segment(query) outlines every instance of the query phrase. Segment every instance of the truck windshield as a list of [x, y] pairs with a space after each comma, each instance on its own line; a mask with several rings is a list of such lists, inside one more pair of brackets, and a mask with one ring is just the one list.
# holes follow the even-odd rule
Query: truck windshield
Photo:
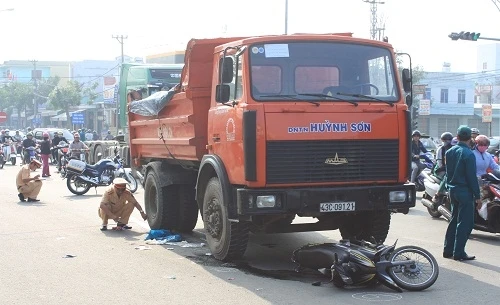
[[150, 69], [150, 78], [148, 86], [148, 94], [149, 96], [161, 90], [168, 90], [176, 85], [180, 83], [181, 76], [182, 70], [180, 69]]
[[[299, 98], [305, 98], [305, 94], [309, 100], [322, 100], [332, 102], [336, 100], [371, 102], [375, 101], [396, 102], [399, 98], [399, 92], [394, 73], [395, 69], [391, 52], [385, 48], [359, 44], [332, 42], [294, 42], [290, 43], [256, 44], [250, 47], [250, 72], [252, 97], [257, 101], [282, 100], [291, 100], [282, 96], [298, 95]], [[331, 97], [336, 97], [337, 99], [328, 98], [324, 95]]]

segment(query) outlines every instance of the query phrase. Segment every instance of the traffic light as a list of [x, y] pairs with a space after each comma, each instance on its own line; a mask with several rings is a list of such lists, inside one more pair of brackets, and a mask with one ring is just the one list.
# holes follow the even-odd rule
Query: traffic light
[[465, 40], [476, 41], [479, 39], [480, 35], [480, 33], [472, 32], [466, 32], [462, 31], [459, 33], [453, 32], [449, 35], [447, 36], [449, 37], [453, 40], [460, 40], [458, 39]]

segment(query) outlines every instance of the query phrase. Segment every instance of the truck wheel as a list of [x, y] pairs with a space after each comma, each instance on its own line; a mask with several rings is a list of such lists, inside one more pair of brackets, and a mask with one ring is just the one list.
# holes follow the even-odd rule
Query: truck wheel
[[176, 218], [177, 214], [175, 210], [177, 202], [176, 198], [177, 193], [173, 188], [173, 186], [165, 187], [160, 186], [160, 180], [157, 176], [154, 171], [150, 171], [147, 175], [144, 193], [145, 193], [145, 203], [146, 213], [148, 216], [148, 223], [151, 229], [175, 229], [177, 224]]
[[197, 222], [198, 216], [198, 207], [195, 198], [195, 190], [194, 186], [186, 185], [181, 185], [178, 192], [179, 196], [179, 211], [177, 231], [182, 232], [191, 232], [195, 227]]
[[343, 239], [356, 239], [360, 240], [371, 241], [373, 236], [378, 243], [383, 243], [385, 240], [389, 231], [391, 215], [389, 210], [376, 210], [378, 211], [365, 212], [347, 217], [343, 224], [339, 228], [341, 235]]
[[242, 222], [229, 222], [227, 204], [223, 202], [222, 188], [219, 180], [216, 176], [209, 180], [206, 188], [203, 201], [203, 215], [204, 225], [206, 232], [207, 243], [212, 253], [216, 259], [224, 261], [239, 259], [245, 253], [248, 241], [249, 229], [248, 223]]
[[[102, 152], [103, 154], [103, 150], [101, 145], [97, 145], [94, 150], [94, 155], [93, 159], [94, 163], [96, 163], [103, 157]], [[101, 155], [99, 158], [98, 154], [101, 153]]]

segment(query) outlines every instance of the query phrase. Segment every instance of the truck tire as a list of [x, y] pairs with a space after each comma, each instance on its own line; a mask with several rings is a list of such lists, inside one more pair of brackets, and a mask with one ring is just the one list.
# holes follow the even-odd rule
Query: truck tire
[[[94, 149], [93, 159], [94, 163], [97, 163], [100, 159], [104, 158], [102, 146], [100, 145], [96, 145]], [[101, 157], [98, 156], [99, 153], [101, 153]]]
[[176, 211], [177, 207], [177, 193], [174, 189], [175, 185], [165, 187], [161, 187], [160, 180], [154, 171], [151, 171], [147, 174], [144, 192], [145, 206], [148, 217], [148, 223], [151, 229], [175, 229], [177, 225], [177, 215]]
[[341, 235], [343, 239], [355, 239], [368, 241], [372, 241], [372, 236], [377, 243], [383, 243], [387, 236], [390, 225], [391, 214], [389, 210], [376, 210], [378, 211], [373, 211], [361, 213], [347, 217], [343, 223], [339, 228]]
[[180, 232], [191, 232], [195, 228], [198, 218], [198, 207], [195, 198], [195, 190], [194, 186], [188, 185], [181, 185], [178, 190], [179, 200], [178, 227], [175, 229]]
[[203, 200], [203, 217], [206, 234], [207, 243], [212, 253], [216, 259], [224, 261], [235, 260], [241, 258], [245, 252], [247, 247], [249, 235], [249, 225], [245, 222], [235, 222], [229, 221], [227, 205], [224, 201], [221, 183], [217, 177], [212, 177], [207, 184]]

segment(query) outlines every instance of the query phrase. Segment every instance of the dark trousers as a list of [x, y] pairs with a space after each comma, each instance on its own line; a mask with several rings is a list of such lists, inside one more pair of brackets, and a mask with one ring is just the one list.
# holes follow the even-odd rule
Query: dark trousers
[[452, 217], [447, 229], [444, 244], [444, 252], [447, 254], [452, 254], [456, 257], [463, 257], [466, 255], [465, 248], [466, 243], [473, 228], [474, 222], [474, 202], [473, 195], [468, 188], [453, 188], [449, 191], [451, 203], [451, 209]]

